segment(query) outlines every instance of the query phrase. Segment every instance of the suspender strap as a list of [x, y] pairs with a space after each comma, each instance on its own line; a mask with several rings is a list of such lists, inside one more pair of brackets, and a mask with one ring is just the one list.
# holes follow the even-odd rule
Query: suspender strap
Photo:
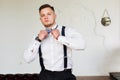
[[[64, 69], [68, 68], [67, 67], [67, 49], [66, 45], [63, 45], [64, 55]], [[62, 36], [65, 36], [65, 26], [63, 26], [62, 29]]]
[[40, 65], [42, 70], [46, 70], [45, 69], [43, 62], [42, 54], [41, 49], [41, 44], [39, 47], [39, 55]]
[[[64, 69], [68, 68], [67, 67], [67, 49], [66, 45], [63, 45], [64, 57]], [[42, 70], [45, 70], [45, 65], [44, 67], [43, 61], [41, 49], [41, 44], [39, 47], [39, 57], [40, 65]], [[64, 35], [65, 37], [65, 26], [62, 27], [62, 33], [61, 31], [63, 37]]]

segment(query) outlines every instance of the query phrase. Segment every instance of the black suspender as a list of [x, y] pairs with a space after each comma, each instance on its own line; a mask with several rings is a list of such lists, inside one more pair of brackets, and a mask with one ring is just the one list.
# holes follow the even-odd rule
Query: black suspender
[[[64, 69], [68, 68], [67, 67], [67, 49], [66, 45], [63, 45], [64, 55]], [[65, 26], [63, 26], [62, 29], [62, 36], [65, 36]]]
[[[63, 45], [64, 55], [64, 69], [68, 68], [67, 67], [67, 49], [66, 45]], [[42, 54], [41, 49], [41, 44], [39, 47], [39, 55], [40, 65], [42, 70], [46, 70], [45, 69], [43, 62]], [[65, 36], [65, 26], [62, 27], [62, 33], [61, 31], [62, 36]]]
[[41, 70], [45, 70], [45, 68], [43, 62], [42, 54], [41, 49], [41, 44], [39, 47], [39, 58], [41, 69]]

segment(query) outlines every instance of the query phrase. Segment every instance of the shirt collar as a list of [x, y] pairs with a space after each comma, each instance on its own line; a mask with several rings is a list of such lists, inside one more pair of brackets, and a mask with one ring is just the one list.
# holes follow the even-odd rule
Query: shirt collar
[[58, 26], [56, 23], [52, 28], [52, 29], [56, 29]]

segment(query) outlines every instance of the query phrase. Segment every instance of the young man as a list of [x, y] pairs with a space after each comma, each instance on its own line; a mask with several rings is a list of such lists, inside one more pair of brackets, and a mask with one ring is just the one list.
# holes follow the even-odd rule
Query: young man
[[29, 47], [25, 52], [24, 55], [24, 59], [25, 57], [26, 62], [30, 62], [34, 60], [38, 54], [39, 56], [41, 68], [41, 71], [39, 76], [39, 80], [76, 80], [76, 78], [72, 73], [72, 63], [71, 59], [72, 55], [72, 51], [73, 49], [78, 50], [84, 49], [85, 47], [85, 43], [84, 39], [83, 39], [81, 34], [70, 28], [58, 25], [55, 20], [56, 20], [56, 16], [54, 8], [51, 5], [47, 4], [43, 4], [39, 9], [40, 19], [42, 23], [45, 28], [45, 29], [40, 31], [36, 38], [34, 39]]

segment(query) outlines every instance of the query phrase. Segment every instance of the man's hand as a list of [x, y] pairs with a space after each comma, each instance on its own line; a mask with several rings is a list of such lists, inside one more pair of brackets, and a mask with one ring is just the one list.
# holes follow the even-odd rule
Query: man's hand
[[58, 38], [60, 35], [60, 34], [59, 30], [55, 29], [54, 28], [51, 32], [51, 33], [56, 40], [58, 40]]
[[48, 35], [48, 32], [45, 30], [41, 30], [38, 35], [39, 39], [41, 40], [45, 39]]

